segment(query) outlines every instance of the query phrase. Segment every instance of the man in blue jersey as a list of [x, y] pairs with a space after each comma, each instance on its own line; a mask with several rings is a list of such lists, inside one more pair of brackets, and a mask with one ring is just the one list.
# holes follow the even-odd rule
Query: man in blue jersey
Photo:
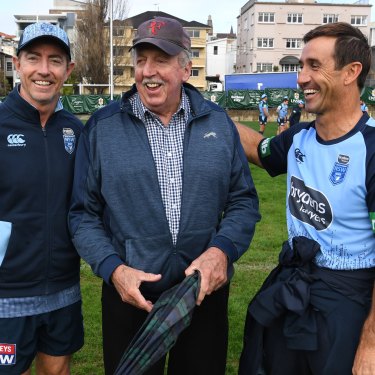
[[368, 107], [364, 101], [362, 100], [360, 100], [360, 107], [362, 112], [368, 112]]
[[288, 108], [289, 100], [287, 96], [286, 95], [283, 99], [282, 103], [277, 107], [276, 112], [278, 113], [277, 122], [278, 126], [277, 130], [277, 134], [279, 134], [286, 130], [288, 122]]
[[[300, 60], [298, 83], [304, 93], [306, 110], [317, 115], [312, 123], [300, 123], [273, 138], [265, 139], [256, 132], [238, 125], [248, 160], [266, 169], [271, 176], [287, 173], [286, 213], [289, 239], [283, 245], [278, 267], [272, 272], [249, 305], [246, 324], [243, 350], [240, 363], [240, 374], [256, 374], [261, 366], [269, 374], [358, 375], [375, 374], [375, 308], [374, 303], [375, 243], [375, 120], [362, 112], [358, 103], [371, 63], [371, 50], [366, 38], [357, 28], [342, 22], [320, 26], [308, 32], [303, 39], [305, 44]], [[346, 105], [337, 105], [337, 98]]]
[[258, 106], [259, 106], [259, 125], [260, 125], [259, 129], [259, 133], [263, 135], [265, 128], [267, 124], [268, 114], [269, 116], [268, 108], [268, 104], [267, 102], [268, 98], [266, 94], [264, 94], [266, 93], [262, 94], [261, 99]]

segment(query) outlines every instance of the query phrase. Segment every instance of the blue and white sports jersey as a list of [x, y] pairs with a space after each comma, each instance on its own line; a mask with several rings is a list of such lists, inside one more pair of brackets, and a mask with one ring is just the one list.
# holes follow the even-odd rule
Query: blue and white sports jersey
[[266, 101], [262, 100], [261, 100], [258, 105], [259, 109], [259, 115], [263, 117], [265, 117], [264, 108], [267, 110], [268, 110], [268, 105]]
[[288, 234], [290, 245], [294, 236], [305, 236], [315, 240], [321, 245], [321, 250], [317, 255], [315, 261], [319, 266], [339, 270], [351, 270], [375, 267], [375, 121], [365, 113], [353, 130], [341, 138], [331, 141], [323, 141], [317, 134], [314, 123], [300, 123], [284, 132], [278, 137], [264, 139], [260, 144], [258, 151], [263, 165], [272, 177], [287, 172], [287, 194], [286, 201]]
[[284, 103], [283, 103], [278, 106], [278, 118], [282, 119], [286, 117], [287, 117], [288, 111], [288, 105]]

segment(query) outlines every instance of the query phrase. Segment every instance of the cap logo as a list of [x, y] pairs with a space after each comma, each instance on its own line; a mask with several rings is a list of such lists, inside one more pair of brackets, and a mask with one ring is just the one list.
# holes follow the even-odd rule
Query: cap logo
[[151, 29], [151, 33], [154, 35], [157, 35], [158, 31], [159, 30], [164, 26], [166, 25], [166, 22], [153, 20], [154, 21], [151, 21], [149, 28]]

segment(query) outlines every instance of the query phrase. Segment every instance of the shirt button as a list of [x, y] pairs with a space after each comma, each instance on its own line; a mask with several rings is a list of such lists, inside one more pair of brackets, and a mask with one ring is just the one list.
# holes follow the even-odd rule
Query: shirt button
[[170, 182], [171, 184], [175, 182], [175, 179], [174, 178], [170, 178]]
[[170, 157], [172, 156], [172, 152], [167, 152], [167, 156]]

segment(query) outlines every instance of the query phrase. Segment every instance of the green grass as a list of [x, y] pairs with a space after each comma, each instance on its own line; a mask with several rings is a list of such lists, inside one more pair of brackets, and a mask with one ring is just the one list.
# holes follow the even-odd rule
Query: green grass
[[[238, 362], [242, 347], [243, 329], [248, 303], [272, 268], [276, 265], [278, 254], [282, 243], [286, 238], [285, 211], [285, 175], [274, 178], [269, 177], [265, 171], [255, 166], [250, 166], [252, 175], [259, 197], [262, 219], [257, 225], [255, 234], [249, 249], [235, 265], [235, 274], [232, 281], [229, 305], [229, 321], [230, 325], [227, 370], [227, 375], [237, 375]], [[81, 270], [81, 278], [83, 301], [83, 310], [85, 329], [85, 345], [79, 352], [74, 355], [72, 365], [72, 375], [100, 375], [104, 374], [102, 363], [101, 318], [101, 280], [93, 275], [89, 267], [83, 262]], [[275, 135], [277, 127], [275, 123], [268, 123], [265, 134], [267, 136]], [[258, 130], [258, 124], [254, 122], [244, 123]]]

